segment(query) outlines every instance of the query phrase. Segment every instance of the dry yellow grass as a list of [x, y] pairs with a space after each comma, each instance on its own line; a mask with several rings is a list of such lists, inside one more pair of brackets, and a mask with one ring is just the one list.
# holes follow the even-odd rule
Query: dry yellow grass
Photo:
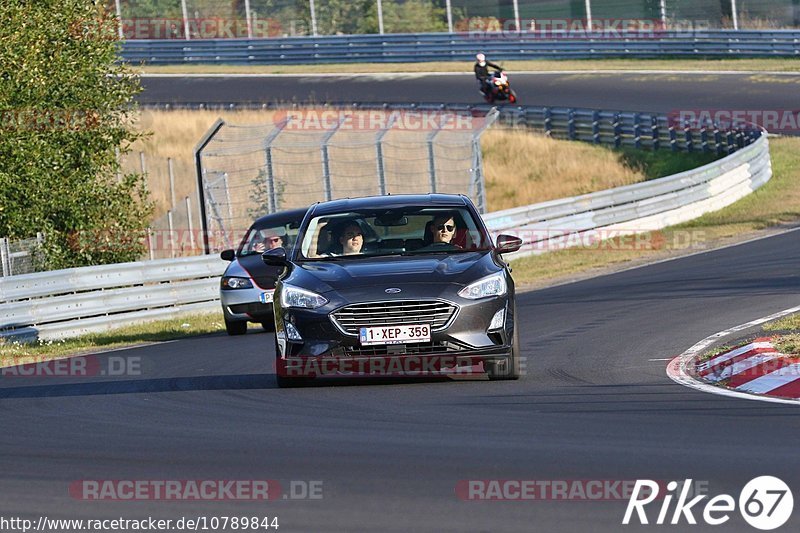
[[[607, 149], [586, 144], [554, 140], [528, 132], [493, 129], [485, 133], [482, 140], [489, 210], [496, 210], [590, 192], [644, 180], [644, 174], [625, 165], [620, 155]], [[161, 216], [169, 208], [170, 196], [166, 158], [173, 158], [176, 198], [180, 201], [188, 195], [194, 203], [197, 196], [195, 167], [193, 157], [194, 147], [205, 132], [220, 117], [232, 124], [255, 124], [269, 122], [272, 118], [272, 111], [161, 111], [143, 110], [137, 124], [140, 130], [152, 132], [150, 136], [137, 142], [130, 153], [123, 159], [124, 168], [131, 171], [140, 170], [139, 152], [145, 152], [149, 188], [156, 205], [156, 217]]]
[[622, 154], [587, 144], [555, 140], [525, 131], [503, 130], [489, 130], [482, 139], [488, 205], [490, 211], [503, 209], [603, 190], [645, 180], [645, 175], [640, 171], [629, 168], [622, 161]]

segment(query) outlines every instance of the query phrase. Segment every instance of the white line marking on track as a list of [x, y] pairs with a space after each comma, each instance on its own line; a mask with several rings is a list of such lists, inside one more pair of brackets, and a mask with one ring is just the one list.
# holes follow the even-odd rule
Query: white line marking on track
[[716, 341], [730, 335], [800, 311], [800, 306], [791, 308], [733, 327], [714, 334], [700, 341], [680, 355], [671, 360], [667, 368], [667, 376], [677, 383], [700, 391], [728, 397], [784, 404], [800, 405], [800, 400], [770, 397], [725, 389], [704, 383], [694, 378], [688, 370], [689, 366], [695, 357]]

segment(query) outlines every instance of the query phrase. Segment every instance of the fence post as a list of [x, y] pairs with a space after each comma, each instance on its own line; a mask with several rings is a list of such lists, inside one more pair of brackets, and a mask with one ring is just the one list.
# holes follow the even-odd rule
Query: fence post
[[191, 205], [190, 197], [186, 195], [185, 200], [185, 204], [187, 216], [187, 228], [189, 233], [190, 239], [190, 245], [193, 254], [196, 249], [196, 242], [193, 230], [192, 212]]
[[329, 141], [338, 130], [342, 123], [347, 117], [341, 117], [335, 127], [333, 128], [325, 134], [321, 142], [322, 165], [323, 175], [323, 180], [325, 191], [325, 195], [326, 201], [330, 201], [332, 198], [332, 186], [330, 172], [328, 146]]
[[375, 140], [376, 146], [376, 156], [377, 170], [379, 182], [378, 181], [379, 193], [381, 195], [386, 195], [387, 193], [384, 158], [382, 147], [383, 138], [393, 126], [396, 117], [393, 113], [387, 125], [379, 130]]
[[172, 158], [167, 158], [168, 167], [168, 171], [170, 191], [170, 209], [174, 210], [176, 207], [175, 189], [174, 176], [173, 162]]
[[704, 154], [710, 151], [709, 143], [708, 142], [707, 121], [704, 121], [701, 126], [700, 133], [701, 145], [701, 149]]
[[312, 28], [312, 36], [318, 36], [317, 24], [316, 13], [315, 2], [314, 0], [310, 0], [309, 5], [310, 13]]
[[452, 13], [452, 9], [451, 0], [446, 0], [446, 11], [448, 26], [448, 32], [452, 34], [454, 31]]
[[670, 147], [672, 152], [677, 152], [679, 149], [677, 143], [677, 133], [675, 129], [675, 125], [670, 122], [669, 127]]
[[144, 152], [140, 151], [139, 153], [140, 159], [140, 167], [142, 175], [147, 174], [146, 158]]
[[10, 276], [10, 259], [8, 251], [8, 238], [0, 238], [0, 263], [2, 267], [2, 273], [3, 277]]
[[154, 260], [154, 248], [152, 238], [152, 228], [148, 226], [147, 230], [148, 246], [149, 258], [150, 260]]
[[181, 5], [185, 37], [186, 40], [190, 40], [190, 32], [188, 12], [186, 0], [181, 0]]
[[594, 111], [592, 118], [593, 122], [592, 123], [592, 135], [594, 144], [601, 144], [600, 123], [600, 111]]
[[641, 117], [639, 113], [635, 113], [633, 119], [634, 123], [633, 126], [634, 146], [637, 150], [641, 148]]
[[662, 25], [664, 30], [667, 30], [667, 19], [666, 0], [660, 0], [660, 13]]
[[382, 0], [376, 0], [377, 2], [377, 11], [379, 30], [379, 34], [383, 35], [384, 33], [384, 22], [383, 17]]
[[516, 30], [517, 33], [521, 33], [522, 29], [521, 28], [521, 23], [519, 11], [519, 4], [518, 0], [513, 0], [513, 7]]
[[205, 195], [204, 175], [205, 175], [202, 163], [202, 152], [208, 144], [216, 135], [225, 123], [223, 119], [218, 119], [206, 133], [196, 146], [194, 150], [195, 162], [197, 178], [197, 188], [199, 200], [199, 206], [200, 218], [203, 241], [203, 253], [206, 254], [210, 253], [209, 239], [207, 217]]
[[651, 116], [651, 129], [652, 147], [654, 151], [660, 150], [660, 132], [659, 125], [658, 116]]
[[614, 142], [615, 148], [619, 148], [621, 145], [621, 116], [619, 113], [615, 113], [614, 118], [613, 126], [614, 134]]
[[247, 30], [247, 36], [249, 39], [253, 39], [252, 24], [251, 12], [250, 5], [250, 0], [245, 0], [245, 11]]
[[684, 126], [684, 139], [686, 148], [689, 153], [692, 153], [694, 150], [693, 141], [693, 137], [690, 123], [685, 121]]
[[168, 229], [169, 241], [170, 255], [171, 259], [175, 257], [175, 248], [174, 229], [173, 210], [167, 210]]
[[277, 193], [275, 181], [273, 162], [272, 145], [277, 138], [291, 119], [287, 117], [277, 124], [273, 130], [268, 135], [265, 139], [264, 145], [265, 153], [265, 160], [267, 175], [268, 210], [270, 214], [277, 212], [278, 208]]
[[724, 149], [722, 141], [722, 137], [721, 132], [719, 128], [719, 124], [714, 123], [714, 135], [715, 151], [718, 156], [722, 156], [724, 152]]

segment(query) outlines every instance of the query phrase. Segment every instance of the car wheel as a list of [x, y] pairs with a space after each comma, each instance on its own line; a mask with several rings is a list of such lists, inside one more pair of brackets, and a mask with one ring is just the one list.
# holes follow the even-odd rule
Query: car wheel
[[499, 360], [487, 365], [486, 371], [490, 380], [515, 380], [519, 379], [521, 373], [520, 366], [520, 352], [518, 335], [515, 326], [514, 339], [512, 344], [512, 348], [508, 356], [504, 359]]
[[225, 325], [227, 333], [231, 336], [242, 335], [246, 334], [248, 325], [246, 321], [231, 321], [226, 318], [225, 321]]

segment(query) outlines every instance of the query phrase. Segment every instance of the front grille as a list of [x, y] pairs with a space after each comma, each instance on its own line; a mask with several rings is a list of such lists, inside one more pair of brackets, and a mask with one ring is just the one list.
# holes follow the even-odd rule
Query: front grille
[[332, 356], [358, 357], [390, 356], [409, 355], [420, 355], [443, 354], [457, 352], [464, 350], [461, 346], [448, 342], [429, 342], [425, 343], [388, 345], [362, 346], [343, 346], [333, 350]]
[[351, 305], [341, 308], [332, 314], [334, 320], [342, 330], [353, 335], [358, 335], [360, 327], [430, 324], [433, 331], [440, 330], [448, 324], [458, 309], [454, 304], [437, 300], [407, 300], [405, 301], [385, 301]]
[[235, 304], [229, 306], [230, 312], [236, 314], [246, 314], [253, 315], [272, 314], [272, 304], [250, 303], [244, 304]]

